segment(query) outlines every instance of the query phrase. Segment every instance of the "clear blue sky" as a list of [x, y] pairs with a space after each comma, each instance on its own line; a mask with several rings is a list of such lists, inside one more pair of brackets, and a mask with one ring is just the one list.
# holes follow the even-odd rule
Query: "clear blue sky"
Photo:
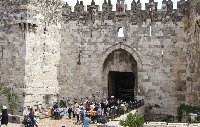
[[[71, 6], [74, 7], [75, 3], [76, 5], [77, 0], [62, 0], [65, 1]], [[84, 5], [89, 5], [90, 4], [92, 0], [80, 0], [78, 1], [83, 1]], [[130, 8], [132, 0], [125, 0], [125, 1], [128, 6], [128, 10], [130, 10]], [[97, 5], [101, 5], [103, 5], [101, 4], [105, 1], [103, 0], [94, 0]], [[142, 3], [142, 7], [144, 10], [145, 3], [148, 3], [149, 0], [140, 0]], [[115, 10], [116, 1], [118, 0], [111, 0], [114, 10]], [[154, 1], [159, 3], [158, 7], [161, 8], [161, 6], [162, 0], [154, 0]], [[177, 6], [177, 1], [180, 1], [178, 0], [172, 0], [174, 3], [174, 8], [178, 7]], [[100, 6], [100, 10], [101, 10], [101, 6]]]

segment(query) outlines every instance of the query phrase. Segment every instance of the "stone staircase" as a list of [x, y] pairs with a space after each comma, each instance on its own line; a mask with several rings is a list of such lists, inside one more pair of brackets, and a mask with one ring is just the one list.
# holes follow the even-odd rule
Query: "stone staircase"
[[109, 122], [105, 124], [97, 124], [97, 127], [122, 127], [124, 126], [120, 126], [119, 123], [121, 120], [125, 120], [128, 114], [130, 113], [135, 114], [144, 115], [144, 106], [141, 107], [137, 109], [133, 110], [130, 112], [120, 116], [120, 117], [115, 118], [114, 120]]

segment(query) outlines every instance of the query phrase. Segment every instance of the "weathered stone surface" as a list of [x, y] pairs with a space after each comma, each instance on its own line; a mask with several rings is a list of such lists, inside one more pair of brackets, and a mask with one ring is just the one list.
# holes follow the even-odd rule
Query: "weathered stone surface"
[[[193, 12], [187, 8], [182, 8], [188, 5], [185, 0], [179, 2], [177, 10], [173, 10], [173, 4], [171, 0], [163, 1], [163, 6], [162, 10], [157, 10], [157, 3], [152, 1], [146, 5], [146, 10], [141, 10], [141, 2], [133, 2], [131, 10], [126, 10], [123, 0], [118, 1], [117, 6], [117, 11], [112, 11], [112, 5], [110, 1], [104, 2], [102, 11], [98, 11], [98, 7], [93, 1], [86, 12], [82, 2], [77, 2], [74, 12], [69, 5], [56, 0], [54, 4], [45, 4], [43, 0], [38, 2], [19, 0], [20, 1], [13, 0], [0, 2], [0, 82], [13, 87], [15, 92], [19, 94], [19, 104], [18, 108], [25, 106], [44, 105], [46, 96], [50, 96], [50, 101], [56, 101], [57, 98], [61, 99], [90, 97], [95, 94], [97, 100], [105, 99], [108, 95], [108, 71], [133, 72], [136, 76], [135, 97], [138, 95], [144, 98], [146, 106], [158, 104], [162, 107], [157, 111], [156, 109], [153, 113], [159, 113], [174, 114], [178, 105], [182, 103], [199, 104], [199, 86], [199, 68], [200, 64], [199, 51], [199, 33], [198, 22], [191, 20], [187, 21], [188, 15], [193, 16]], [[124, 38], [117, 37], [119, 28], [123, 28]], [[189, 76], [191, 80], [187, 80]]]

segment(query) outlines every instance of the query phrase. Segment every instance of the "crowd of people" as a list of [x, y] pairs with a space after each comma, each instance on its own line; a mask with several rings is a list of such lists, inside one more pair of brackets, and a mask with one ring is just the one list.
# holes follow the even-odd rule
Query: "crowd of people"
[[29, 127], [35, 127], [33, 126], [38, 127], [39, 111], [36, 109], [34, 109], [30, 107], [24, 107], [23, 114], [24, 117], [23, 124]]
[[72, 102], [69, 100], [68, 99], [66, 103], [60, 105], [57, 103], [54, 105], [51, 111], [52, 111], [52, 117], [53, 115], [55, 119], [58, 118], [62, 118], [62, 117], [67, 115], [67, 116], [69, 119], [74, 118], [76, 118], [76, 124], [85, 124], [84, 119], [87, 118], [87, 119], [90, 118], [90, 121], [94, 123], [100, 123], [104, 124], [108, 122], [110, 120], [108, 119], [113, 119], [129, 111], [137, 108], [143, 105], [144, 105], [144, 101], [142, 100], [125, 101], [117, 99], [112, 96], [111, 97], [105, 100], [100, 102], [90, 101], [86, 99], [84, 101], [77, 103], [79, 102], [74, 101]]
[[[108, 119], [113, 119], [129, 111], [137, 108], [143, 105], [144, 101], [143, 100], [125, 101], [117, 99], [112, 96], [104, 101], [99, 102], [91, 101], [90, 101], [86, 99], [84, 101], [80, 102], [68, 100], [67, 100], [64, 104], [62, 100], [62, 103], [55, 103], [52, 107], [47, 109], [45, 113], [44, 112], [42, 113], [48, 117], [51, 117], [55, 119], [60, 119], [63, 117], [67, 118], [72, 119], [72, 118], [76, 120], [75, 124], [81, 124], [85, 127], [89, 127], [90, 122], [91, 123], [98, 123], [105, 124], [110, 120]], [[43, 112], [42, 111], [38, 109], [34, 109], [30, 107], [24, 107], [23, 111], [24, 121], [23, 123], [26, 125], [32, 125], [38, 127], [39, 114]], [[7, 126], [8, 121], [8, 117], [6, 122], [5, 120], [5, 116], [7, 109], [6, 107], [3, 107], [2, 114], [2, 124], [6, 124]]]

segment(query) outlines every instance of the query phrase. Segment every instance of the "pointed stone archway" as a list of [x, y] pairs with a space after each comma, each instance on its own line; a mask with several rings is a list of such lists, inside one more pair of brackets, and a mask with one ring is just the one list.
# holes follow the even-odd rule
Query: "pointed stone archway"
[[102, 53], [102, 57], [101, 57], [99, 62], [103, 69], [103, 64], [108, 55], [114, 51], [118, 49], [122, 49], [128, 52], [133, 56], [137, 63], [139, 69], [143, 68], [142, 67], [142, 59], [141, 61], [139, 53], [134, 50], [134, 49], [127, 45], [119, 43], [116, 44], [108, 48]]
[[139, 58], [137, 53], [132, 49], [126, 45], [117, 44], [109, 48], [108, 49], [108, 50], [104, 52], [101, 63], [102, 67], [102, 84], [104, 88], [104, 98], [106, 98], [110, 96], [114, 96], [119, 99], [127, 100], [131, 100], [135, 99], [136, 94], [137, 96], [139, 82], [140, 82], [138, 78], [138, 71], [142, 66], [140, 58]]

